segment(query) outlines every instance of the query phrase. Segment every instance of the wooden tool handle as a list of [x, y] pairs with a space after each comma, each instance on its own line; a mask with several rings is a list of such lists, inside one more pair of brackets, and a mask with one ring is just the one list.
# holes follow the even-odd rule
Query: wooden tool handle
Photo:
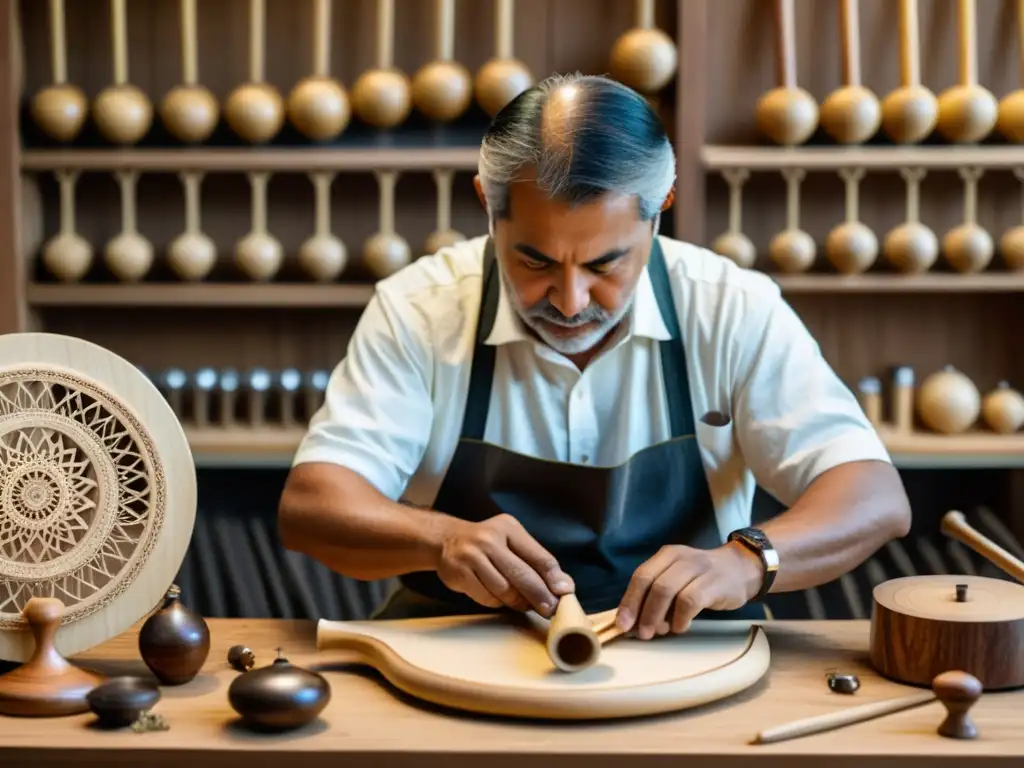
[[934, 691], [905, 697], [875, 702], [797, 721], [759, 732], [752, 743], [759, 744], [767, 744], [819, 733], [872, 719], [881, 716], [929, 703], [937, 699]]
[[776, 7], [777, 44], [776, 54], [777, 76], [779, 86], [787, 88], [795, 88], [797, 84], [796, 69], [795, 28], [793, 0], [777, 0]]
[[1024, 563], [1009, 552], [992, 541], [968, 524], [962, 512], [955, 510], [948, 512], [943, 516], [940, 527], [943, 534], [964, 544], [1019, 581], [1024, 583]]
[[845, 86], [859, 86], [861, 81], [860, 45], [859, 28], [859, 4], [857, 0], [841, 0], [841, 10], [840, 25], [842, 44], [842, 74]]
[[590, 619], [584, 611], [575, 594], [569, 594], [561, 597], [547, 633], [546, 647], [550, 658], [557, 668], [566, 671], [576, 671], [591, 666], [599, 657], [601, 644]]
[[899, 20], [901, 47], [901, 75], [902, 85], [907, 87], [920, 85], [919, 58], [919, 35], [918, 4], [917, 0], [901, 0]]
[[50, 0], [52, 76], [55, 84], [65, 84], [67, 76], [66, 55], [66, 29], [64, 7], [64, 0]]

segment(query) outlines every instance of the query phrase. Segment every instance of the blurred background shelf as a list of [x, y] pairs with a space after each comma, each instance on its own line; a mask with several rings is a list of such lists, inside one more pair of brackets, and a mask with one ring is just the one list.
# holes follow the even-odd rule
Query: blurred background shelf
[[303, 308], [364, 307], [374, 293], [374, 284], [256, 283], [160, 283], [131, 285], [119, 284], [66, 285], [62, 284], [30, 284], [27, 289], [27, 301], [33, 307], [98, 307], [103, 308], [126, 307], [268, 307]]
[[935, 293], [1011, 293], [1024, 292], [1024, 272], [991, 271], [974, 274], [944, 273], [905, 274], [894, 273], [849, 275], [827, 274], [769, 274], [779, 285], [783, 292], [788, 294], [805, 293]]
[[903, 167], [917, 167], [927, 169], [955, 171], [963, 167], [974, 167], [988, 169], [1010, 169], [1024, 165], [1024, 147], [1010, 144], [984, 146], [955, 146], [945, 145], [923, 146], [802, 146], [794, 147], [705, 145], [700, 152], [701, 162], [707, 170], [744, 169], [751, 171], [766, 171], [796, 168], [812, 171], [828, 171], [848, 167], [857, 167], [895, 174]]

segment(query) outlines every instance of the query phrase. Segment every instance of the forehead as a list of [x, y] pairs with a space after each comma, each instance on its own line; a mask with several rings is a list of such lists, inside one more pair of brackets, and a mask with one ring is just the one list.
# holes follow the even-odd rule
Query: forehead
[[584, 203], [573, 204], [565, 201], [551, 198], [531, 180], [524, 179], [510, 186], [509, 201], [509, 225], [517, 236], [555, 240], [584, 238], [591, 239], [606, 234], [610, 236], [620, 236], [633, 230], [640, 221], [638, 204], [633, 196], [609, 193], [592, 198]]

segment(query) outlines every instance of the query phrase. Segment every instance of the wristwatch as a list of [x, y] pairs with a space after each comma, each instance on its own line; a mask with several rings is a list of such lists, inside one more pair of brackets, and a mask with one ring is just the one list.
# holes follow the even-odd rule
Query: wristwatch
[[764, 567], [764, 574], [761, 588], [757, 594], [752, 598], [752, 602], [762, 599], [769, 591], [775, 579], [776, 573], [779, 567], [779, 555], [764, 532], [757, 528], [747, 527], [731, 532], [728, 537], [727, 542], [737, 541], [759, 556]]

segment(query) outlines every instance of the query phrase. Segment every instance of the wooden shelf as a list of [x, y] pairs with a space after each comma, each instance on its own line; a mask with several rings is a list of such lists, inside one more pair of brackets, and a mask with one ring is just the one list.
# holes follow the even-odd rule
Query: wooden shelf
[[1024, 272], [997, 272], [993, 271], [974, 274], [951, 274], [935, 273], [913, 274], [876, 274], [846, 275], [824, 274], [782, 274], [768, 273], [779, 285], [784, 293], [951, 293], [992, 292], [1009, 293], [1024, 292]]
[[105, 307], [261, 307], [307, 308], [365, 307], [374, 292], [374, 284], [258, 283], [161, 283], [157, 284], [31, 284], [25, 289], [29, 306], [42, 307], [100, 306]]
[[[896, 466], [906, 469], [937, 469], [1024, 468], [1024, 433], [1001, 435], [980, 432], [954, 436], [946, 436], [929, 433], [902, 435], [883, 427], [879, 429]], [[306, 430], [304, 426], [288, 428], [185, 428], [197, 467], [259, 466], [266, 467], [288, 467]]]
[[1002, 435], [989, 432], [973, 432], [952, 436], [948, 436], [931, 433], [917, 433], [901, 434], [883, 426], [878, 430], [884, 441], [894, 462], [902, 468], [1024, 468], [1024, 433]]
[[802, 147], [775, 147], [707, 145], [701, 149], [701, 160], [707, 170], [742, 168], [752, 171], [779, 170], [789, 168], [800, 168], [817, 171], [834, 170], [850, 166], [897, 172], [901, 167], [953, 170], [964, 167], [1007, 169], [1024, 164], [1024, 146], [872, 146], [850, 147], [824, 146]]
[[[172, 283], [145, 284], [30, 284], [26, 290], [27, 302], [34, 307], [175, 307], [364, 308], [374, 293], [374, 284], [258, 283]], [[919, 275], [877, 274], [854, 275], [812, 274], [791, 275], [768, 273], [786, 294], [875, 293], [1024, 293], [1024, 273], [990, 272], [970, 275], [948, 274], [923, 274]]]
[[329, 171], [368, 172], [381, 169], [412, 171], [431, 171], [441, 167], [459, 170], [476, 170], [479, 153], [478, 147], [437, 147], [425, 146], [394, 148], [365, 147], [353, 148], [246, 148], [116, 149], [53, 149], [24, 151], [21, 155], [21, 169], [31, 171], [49, 171], [61, 169], [76, 169], [86, 171], [109, 171], [130, 169], [139, 171], [172, 172], [190, 169], [212, 172], [238, 172], [261, 171], [296, 172]]

